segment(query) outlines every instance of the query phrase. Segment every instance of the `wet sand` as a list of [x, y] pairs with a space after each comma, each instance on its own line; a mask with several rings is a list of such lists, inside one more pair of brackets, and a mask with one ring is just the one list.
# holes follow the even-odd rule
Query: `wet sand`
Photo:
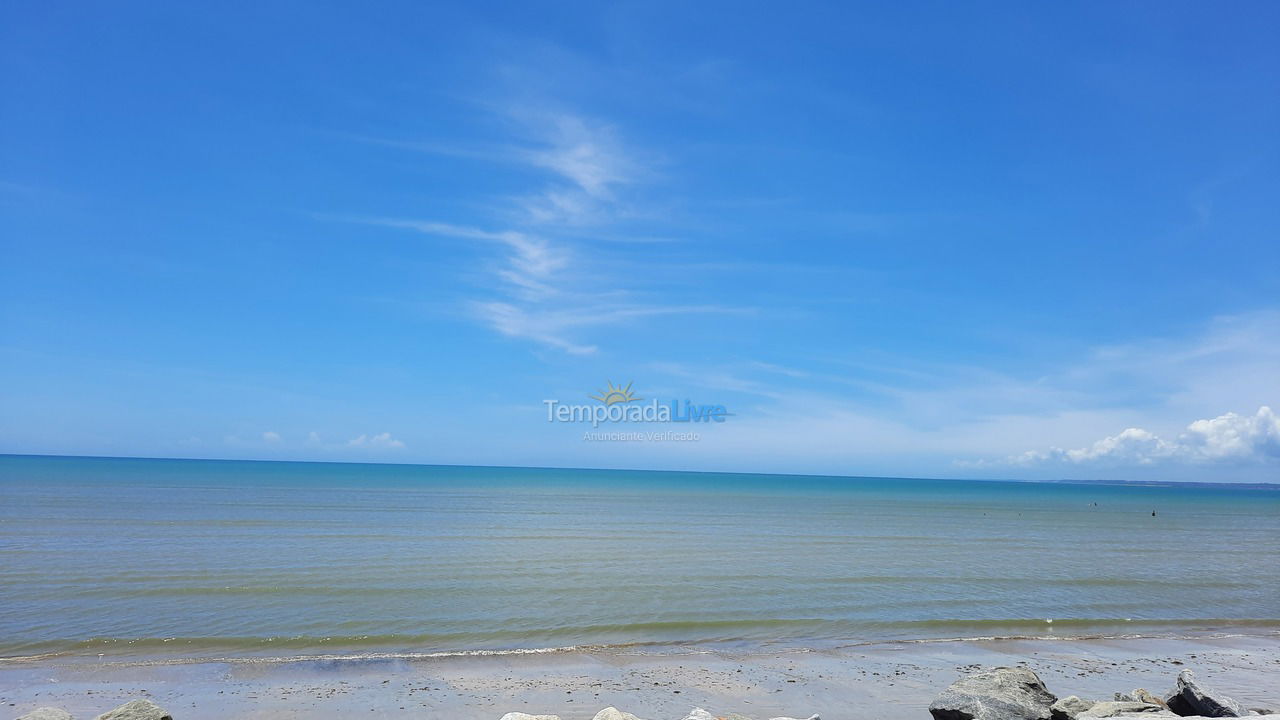
[[679, 720], [695, 705], [719, 715], [738, 713], [755, 718], [820, 714], [826, 720], [927, 719], [930, 699], [960, 674], [984, 667], [1024, 664], [1037, 672], [1055, 694], [1104, 699], [1140, 686], [1163, 694], [1181, 669], [1193, 668], [1199, 678], [1249, 707], [1280, 708], [1280, 634], [1185, 639], [977, 640], [855, 645], [826, 650], [742, 650], [670, 649], [659, 652], [609, 649], [518, 655], [456, 656], [421, 659], [310, 660], [295, 662], [206, 662], [171, 664], [0, 661], [0, 704], [12, 718], [43, 704], [66, 708], [78, 718], [91, 718], [136, 697], [151, 698], [181, 720], [244, 718], [377, 718], [438, 717], [462, 720], [495, 720], [508, 711], [558, 714], [565, 720], [587, 720], [609, 704], [651, 720]]

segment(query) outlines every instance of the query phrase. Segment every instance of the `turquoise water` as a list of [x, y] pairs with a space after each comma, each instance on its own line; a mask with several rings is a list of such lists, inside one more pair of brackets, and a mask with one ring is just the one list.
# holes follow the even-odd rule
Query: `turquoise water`
[[1280, 491], [1216, 487], [1157, 487], [610, 471], [0, 456], [0, 656], [284, 656], [323, 653], [406, 653], [609, 644], [747, 643], [810, 646], [889, 640], [992, 636], [1280, 631]]

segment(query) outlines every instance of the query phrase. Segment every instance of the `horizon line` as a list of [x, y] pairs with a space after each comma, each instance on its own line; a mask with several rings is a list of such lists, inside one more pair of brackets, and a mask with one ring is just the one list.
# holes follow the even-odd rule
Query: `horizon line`
[[288, 460], [282, 459], [158, 457], [123, 455], [72, 455], [0, 452], [0, 458], [38, 458], [204, 462], [390, 466], [436, 468], [480, 468], [499, 469], [658, 473], [677, 473], [715, 475], [736, 475], [839, 479], [883, 479], [917, 481], [1014, 483], [1033, 484], [1122, 485], [1149, 487], [1184, 486], [1206, 486], [1263, 489], [1280, 491], [1280, 483], [1262, 482], [1232, 482], [1161, 480], [1084, 479], [1065, 478], [1041, 480], [1031, 479], [955, 478], [879, 475], [841, 475], [821, 473], [777, 473], [738, 471], [579, 467], [524, 465], [473, 465], [446, 463], [359, 461], [345, 460]]

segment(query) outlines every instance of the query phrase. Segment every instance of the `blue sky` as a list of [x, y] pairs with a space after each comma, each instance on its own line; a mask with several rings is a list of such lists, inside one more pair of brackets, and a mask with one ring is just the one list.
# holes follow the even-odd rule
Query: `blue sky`
[[[0, 9], [0, 234], [0, 452], [653, 468], [969, 477], [1278, 480], [1280, 476], [1280, 293], [1280, 7], [1273, 3], [824, 5], [485, 3], [57, 4], [21, 2]], [[639, 396], [722, 404], [735, 414], [690, 442], [585, 442], [583, 426], [546, 422], [545, 398], [581, 404], [608, 382], [634, 382]]]

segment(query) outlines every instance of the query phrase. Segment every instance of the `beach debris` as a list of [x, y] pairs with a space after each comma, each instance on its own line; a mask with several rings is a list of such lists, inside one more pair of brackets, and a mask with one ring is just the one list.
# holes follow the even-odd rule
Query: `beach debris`
[[97, 716], [96, 720], [173, 720], [172, 716], [150, 700], [138, 699]]
[[73, 720], [73, 716], [66, 711], [59, 708], [44, 706], [46, 707], [40, 707], [24, 715], [20, 716], [17, 720]]
[[610, 706], [602, 710], [595, 715], [593, 720], [641, 720], [637, 716], [631, 713], [621, 711], [614, 707]]
[[537, 715], [533, 715], [521, 712], [511, 712], [502, 716], [501, 720], [560, 720], [559, 716], [546, 714]]
[[1089, 709], [1076, 715], [1077, 720], [1083, 720], [1091, 718], [1107, 718], [1139, 714], [1159, 713], [1166, 716], [1173, 716], [1163, 705], [1157, 704], [1133, 701], [1103, 701], [1095, 704]]
[[1164, 699], [1169, 710], [1178, 715], [1187, 716], [1222, 717], [1242, 717], [1249, 714], [1233, 699], [1215, 692], [1199, 684], [1190, 670], [1182, 670], [1177, 677], [1174, 688]]
[[1052, 720], [1075, 720], [1077, 715], [1086, 711], [1096, 704], [1095, 701], [1082, 699], [1074, 695], [1059, 699], [1051, 706], [1050, 711]]
[[1033, 671], [1025, 668], [998, 667], [993, 669], [964, 676], [945, 689], [929, 706], [930, 714], [937, 720], [1051, 720], [1051, 707], [1057, 700]]

